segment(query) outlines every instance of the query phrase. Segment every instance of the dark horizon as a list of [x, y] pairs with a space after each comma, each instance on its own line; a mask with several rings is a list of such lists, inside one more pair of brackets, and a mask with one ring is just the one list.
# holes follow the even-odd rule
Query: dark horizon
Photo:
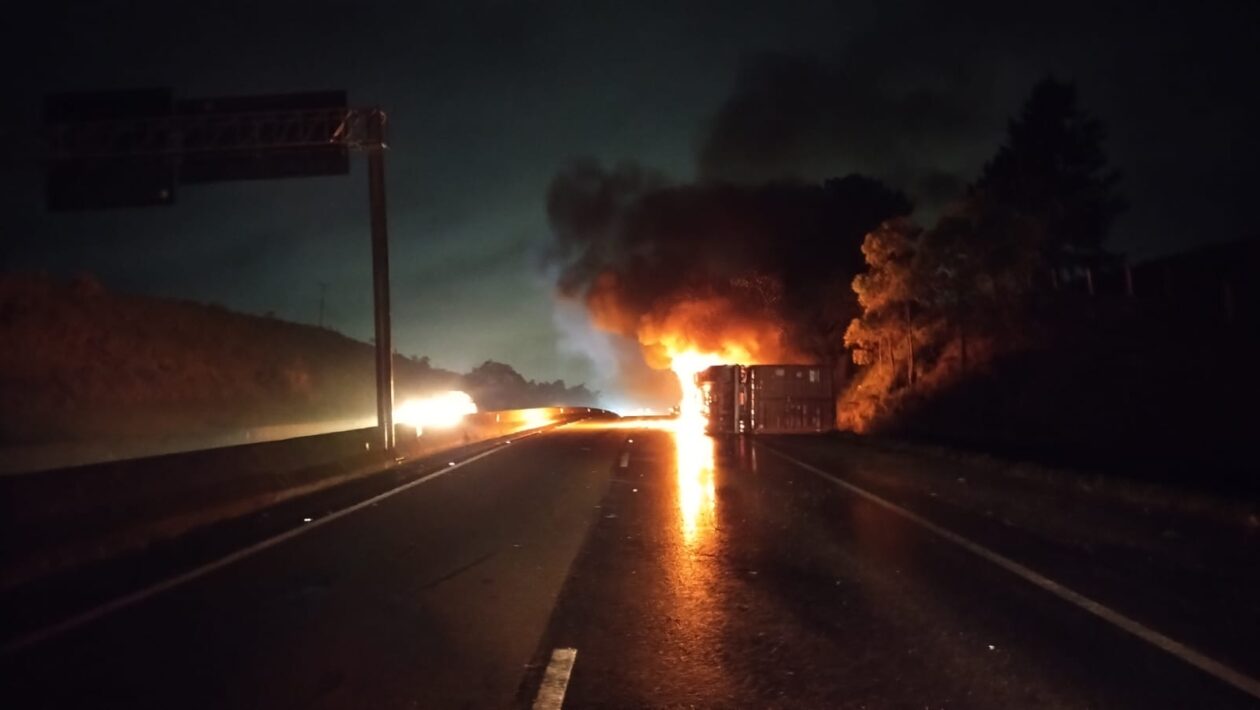
[[599, 356], [618, 347], [571, 309], [555, 305], [547, 255], [553, 243], [542, 203], [551, 177], [577, 157], [590, 156], [612, 165], [629, 158], [681, 184], [700, 178], [754, 182], [792, 177], [814, 181], [860, 171], [907, 192], [927, 217], [975, 178], [1033, 83], [1049, 73], [1077, 84], [1082, 106], [1107, 126], [1106, 150], [1122, 174], [1121, 190], [1132, 206], [1116, 223], [1108, 248], [1138, 259], [1255, 235], [1248, 196], [1260, 182], [1259, 116], [1246, 91], [1260, 52], [1249, 36], [1257, 10], [1223, 3], [1134, 11], [1106, 3], [1056, 3], [1052, 8], [1015, 11], [995, 2], [945, 10], [926, 3], [880, 4], [802, 3], [767, 14], [759, 5], [568, 7], [498, 3], [367, 6], [350, 13], [337, 3], [204, 6], [200, 11], [156, 2], [131, 5], [125, 13], [94, 3], [46, 5], [5, 44], [23, 70], [8, 73], [5, 93], [12, 108], [0, 125], [18, 159], [4, 167], [4, 269], [94, 274], [114, 289], [193, 299], [309, 323], [317, 319], [320, 283], [327, 283], [326, 322], [360, 340], [370, 336], [365, 177], [358, 163], [350, 176], [184, 189], [175, 208], [51, 216], [42, 212], [38, 166], [31, 136], [44, 93], [170, 85], [179, 97], [347, 89], [354, 104], [381, 104], [393, 117], [388, 164], [396, 333], [399, 352], [430, 356], [440, 366], [461, 370], [485, 359], [507, 360], [531, 377], [589, 383], [606, 391], [616, 378]]

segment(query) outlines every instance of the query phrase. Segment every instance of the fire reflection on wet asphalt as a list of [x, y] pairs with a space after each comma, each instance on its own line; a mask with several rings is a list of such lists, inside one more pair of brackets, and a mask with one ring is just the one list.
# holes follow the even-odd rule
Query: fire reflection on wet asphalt
[[672, 433], [676, 452], [677, 492], [683, 542], [690, 549], [704, 543], [715, 529], [714, 441], [704, 433], [702, 426], [687, 426], [691, 422], [677, 421]]

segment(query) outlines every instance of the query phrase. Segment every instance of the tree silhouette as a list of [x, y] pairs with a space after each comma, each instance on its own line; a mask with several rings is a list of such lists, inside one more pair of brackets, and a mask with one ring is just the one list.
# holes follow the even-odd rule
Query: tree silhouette
[[1046, 292], [1041, 287], [1062, 272], [1088, 268], [1107, 256], [1101, 244], [1124, 204], [1116, 192], [1118, 174], [1109, 168], [1102, 147], [1103, 127], [1077, 107], [1075, 88], [1048, 77], [1037, 84], [1019, 114], [1009, 122], [1007, 139], [965, 196], [946, 210], [935, 225], [925, 231], [904, 219], [889, 220], [866, 235], [861, 251], [867, 268], [851, 282], [861, 311], [845, 331], [844, 344], [852, 350], [854, 363], [868, 367], [857, 379], [863, 397], [880, 399], [920, 380], [935, 387], [997, 355], [1016, 351], [1035, 342], [1042, 327], [1036, 307]]
[[1126, 204], [1116, 191], [1120, 174], [1109, 166], [1102, 144], [1107, 134], [1101, 122], [1079, 109], [1074, 85], [1048, 77], [1037, 83], [1018, 115], [1008, 122], [1006, 142], [985, 166], [969, 197], [1008, 223], [1019, 224], [1019, 236], [1034, 243], [1054, 270], [1090, 265], [1103, 256], [1102, 245], [1115, 218], [1122, 212]]
[[784, 309], [788, 322], [796, 325], [795, 339], [812, 355], [828, 363], [838, 363], [846, 358], [842, 338], [846, 327], [860, 311], [847, 285], [864, 269], [860, 248], [867, 234], [887, 220], [903, 218], [911, 213], [913, 207], [905, 194], [888, 186], [879, 180], [858, 174], [850, 174], [843, 177], [828, 179], [821, 186], [821, 213], [808, 230], [812, 237], [802, 240], [798, 248], [783, 250], [779, 257], [783, 261], [781, 272], [790, 275], [784, 282]]
[[487, 360], [462, 377], [462, 385], [482, 410], [491, 410], [545, 406], [582, 405], [594, 405], [599, 394], [589, 390], [583, 385], [569, 386], [562, 380], [539, 382], [527, 379], [508, 364]]

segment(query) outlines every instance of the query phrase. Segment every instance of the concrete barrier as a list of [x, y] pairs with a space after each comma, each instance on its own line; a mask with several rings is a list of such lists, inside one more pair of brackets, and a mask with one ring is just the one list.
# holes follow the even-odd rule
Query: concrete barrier
[[390, 455], [378, 448], [375, 427], [275, 441], [0, 477], [0, 588], [6, 588], [83, 563], [112, 557], [214, 522], [253, 512], [278, 502], [389, 470], [397, 464], [453, 448], [606, 413], [596, 409], [567, 407], [487, 412], [470, 415], [454, 428], [427, 431], [420, 435], [401, 426], [398, 449]]

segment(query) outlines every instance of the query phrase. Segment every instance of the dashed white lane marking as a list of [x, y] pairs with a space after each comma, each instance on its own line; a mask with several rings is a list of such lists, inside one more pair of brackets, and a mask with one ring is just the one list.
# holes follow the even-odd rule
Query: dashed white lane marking
[[535, 700], [532, 706], [533, 710], [558, 710], [562, 707], [569, 680], [575, 661], [577, 651], [573, 648], [554, 649]]
[[628, 452], [623, 452], [620, 456], [619, 463], [619, 467], [623, 469], [628, 468], [629, 460], [630, 456]]
[[953, 543], [1117, 627], [1131, 634], [1224, 682], [1260, 700], [1260, 681], [1230, 667], [1152, 629], [1043, 575], [964, 537], [937, 525], [898, 505], [843, 480], [832, 474], [766, 446], [769, 452], [803, 469], [815, 474], [920, 526], [941, 538]]
[[[431, 481], [464, 466], [509, 448], [503, 444], [459, 462], [453, 462], [446, 467], [368, 499], [309, 522], [280, 534], [236, 551], [210, 563], [115, 599], [89, 610], [5, 643], [0, 649], [0, 655], [8, 655], [32, 645], [57, 636], [194, 580], [357, 511], [412, 488]], [[536, 435], [544, 432], [529, 432], [516, 440]]]

